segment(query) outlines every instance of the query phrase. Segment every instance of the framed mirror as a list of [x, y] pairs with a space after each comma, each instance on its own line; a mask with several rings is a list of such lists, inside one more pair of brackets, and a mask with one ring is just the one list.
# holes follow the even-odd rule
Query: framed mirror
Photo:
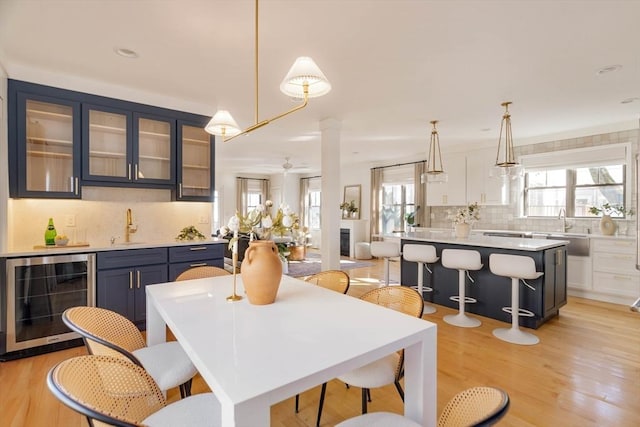
[[341, 206], [343, 219], [360, 219], [361, 203], [361, 185], [349, 185], [344, 187], [344, 193], [343, 202]]

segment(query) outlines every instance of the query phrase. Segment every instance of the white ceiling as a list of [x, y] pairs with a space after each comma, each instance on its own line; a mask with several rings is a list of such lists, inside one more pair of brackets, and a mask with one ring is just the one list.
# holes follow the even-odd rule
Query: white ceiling
[[[261, 0], [260, 5], [260, 119], [266, 119], [295, 105], [279, 91], [279, 83], [297, 56], [312, 56], [334, 86], [330, 94], [311, 100], [306, 109], [229, 143], [217, 144], [218, 163], [239, 172], [281, 172], [285, 157], [289, 157], [296, 173], [320, 171], [320, 120], [333, 117], [341, 122], [341, 157], [343, 165], [364, 161], [379, 164], [425, 159], [431, 120], [438, 119], [442, 149], [459, 144], [496, 145], [504, 100], [514, 101], [511, 110], [515, 145], [554, 134], [569, 135], [579, 129], [629, 129], [636, 126], [640, 112], [640, 101], [622, 104], [623, 99], [640, 97], [640, 0], [537, 1], [302, 0]], [[59, 82], [61, 86], [73, 86], [73, 80], [89, 79], [105, 85], [129, 88], [132, 94], [148, 93], [193, 105], [190, 111], [211, 116], [218, 108], [228, 109], [243, 128], [254, 123], [254, 5], [252, 0], [0, 0], [0, 61], [11, 78], [38, 81], [41, 74], [48, 84]], [[137, 50], [139, 59], [125, 59], [113, 53], [116, 46]], [[618, 72], [597, 75], [598, 69], [616, 64], [623, 66]]]

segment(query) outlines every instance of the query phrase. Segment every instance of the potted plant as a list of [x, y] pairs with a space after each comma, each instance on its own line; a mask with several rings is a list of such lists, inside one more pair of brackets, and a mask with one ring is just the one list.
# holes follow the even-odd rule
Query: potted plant
[[415, 223], [415, 216], [416, 212], [414, 211], [415, 212], [405, 213], [404, 217], [407, 228], [408, 229], [414, 228], [413, 227]]
[[453, 217], [453, 220], [455, 229], [456, 237], [461, 238], [467, 238], [470, 233], [472, 224], [476, 221], [480, 219], [479, 214], [479, 208], [477, 202], [476, 202], [463, 208], [460, 208]]
[[355, 218], [358, 211], [358, 207], [356, 207], [355, 202], [355, 200], [351, 200], [350, 202], [343, 202], [340, 206], [343, 212], [343, 218], [348, 218], [350, 217]]
[[633, 209], [626, 210], [624, 206], [619, 204], [617, 205], [612, 205], [607, 202], [601, 205], [600, 207], [594, 206], [589, 207], [589, 213], [602, 216], [599, 225], [602, 235], [613, 235], [616, 229], [616, 225], [610, 216], [615, 213], [618, 216], [633, 216], [635, 212]]

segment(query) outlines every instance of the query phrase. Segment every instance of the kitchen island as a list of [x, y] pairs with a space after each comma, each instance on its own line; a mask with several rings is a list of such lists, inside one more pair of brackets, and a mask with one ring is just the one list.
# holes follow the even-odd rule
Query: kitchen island
[[[394, 234], [393, 238], [400, 238], [401, 248], [406, 244], [429, 244], [435, 246], [439, 258], [443, 249], [467, 249], [480, 251], [483, 269], [469, 272], [475, 283], [467, 283], [467, 296], [475, 298], [478, 302], [466, 305], [465, 311], [510, 323], [512, 317], [501, 308], [511, 306], [511, 279], [494, 275], [489, 268], [489, 257], [491, 253], [527, 256], [533, 258], [537, 270], [545, 273], [539, 279], [526, 281], [536, 290], [523, 287], [520, 292], [520, 307], [534, 312], [534, 317], [519, 317], [520, 325], [535, 329], [548, 320], [559, 314], [559, 308], [566, 304], [567, 288], [566, 284], [567, 270], [567, 241], [557, 240], [488, 236], [471, 234], [468, 238], [456, 238], [451, 231], [429, 230]], [[424, 270], [424, 285], [432, 287], [434, 291], [425, 294], [425, 300], [441, 305], [457, 309], [459, 303], [449, 300], [451, 296], [458, 295], [458, 270], [445, 269], [439, 261], [434, 265], [430, 265], [431, 272]], [[402, 259], [401, 268], [401, 284], [407, 286], [417, 285], [417, 264]]]

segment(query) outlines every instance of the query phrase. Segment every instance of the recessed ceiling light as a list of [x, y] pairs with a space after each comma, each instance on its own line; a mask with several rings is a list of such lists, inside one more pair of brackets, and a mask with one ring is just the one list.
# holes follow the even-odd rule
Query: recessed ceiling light
[[139, 54], [135, 51], [127, 48], [123, 48], [117, 47], [113, 49], [117, 54], [123, 57], [128, 58], [138, 58]]
[[617, 65], [612, 65], [604, 67], [600, 69], [595, 73], [598, 75], [602, 75], [608, 73], [617, 71], [621, 69], [622, 67], [622, 65], [615, 64]]
[[635, 102], [640, 100], [640, 98], [638, 97], [630, 97], [632, 98], [627, 98], [621, 101], [622, 104], [627, 104]]

